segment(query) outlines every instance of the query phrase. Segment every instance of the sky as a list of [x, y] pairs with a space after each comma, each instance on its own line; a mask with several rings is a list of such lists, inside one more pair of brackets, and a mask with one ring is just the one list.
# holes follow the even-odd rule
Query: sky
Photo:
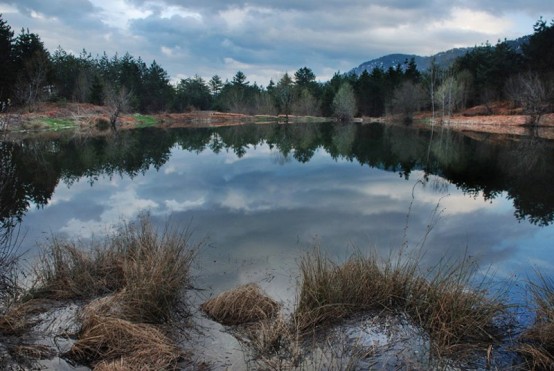
[[266, 86], [270, 79], [277, 80], [286, 72], [292, 73], [304, 66], [311, 68], [319, 81], [327, 81], [337, 71], [346, 72], [364, 62], [391, 53], [429, 55], [452, 48], [479, 45], [488, 41], [494, 44], [500, 39], [513, 39], [533, 32], [533, 26], [540, 16], [547, 20], [554, 19], [554, 2], [550, 0], [291, 0], [274, 1], [266, 0], [124, 0], [0, 0], [0, 13], [16, 33], [23, 27], [39, 35], [50, 52], [61, 46], [66, 51], [78, 54], [83, 48], [94, 55], [105, 53], [109, 55], [130, 53], [149, 64], [154, 60], [166, 70], [174, 82], [197, 75], [209, 80], [215, 74], [229, 81], [238, 70], [245, 72], [248, 81]]

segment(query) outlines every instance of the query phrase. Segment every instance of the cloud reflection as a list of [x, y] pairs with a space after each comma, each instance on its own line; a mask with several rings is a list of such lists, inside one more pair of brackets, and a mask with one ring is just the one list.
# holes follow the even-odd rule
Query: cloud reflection
[[[356, 249], [376, 248], [383, 256], [400, 247], [405, 237], [411, 247], [417, 247], [431, 224], [433, 228], [425, 243], [426, 253], [423, 261], [431, 266], [444, 256], [459, 257], [467, 253], [487, 266], [492, 263], [499, 276], [506, 277], [529, 270], [531, 262], [552, 257], [547, 247], [554, 230], [516, 222], [510, 201], [501, 196], [491, 202], [482, 201], [484, 197], [467, 195], [452, 185], [432, 186], [444, 182], [442, 178], [431, 176], [424, 187], [417, 182], [424, 177], [423, 171], [413, 171], [408, 181], [397, 174], [342, 160], [335, 160], [323, 150], [318, 150], [310, 161], [302, 164], [296, 161], [276, 162], [272, 151], [266, 144], [247, 149], [246, 155], [239, 159], [231, 152], [214, 153], [207, 151], [198, 154], [174, 148], [170, 159], [157, 171], [152, 168], [139, 177], [100, 178], [91, 188], [83, 178], [71, 186], [59, 185], [49, 206], [28, 214], [24, 223], [30, 227], [30, 241], [36, 240], [40, 231], [49, 230], [74, 238], [105, 234], [108, 226], [135, 218], [142, 210], [149, 210], [155, 222], [161, 225], [169, 216], [172, 223], [179, 226], [192, 225], [196, 238], [209, 237], [210, 244], [199, 253], [199, 284], [217, 291], [251, 281], [259, 282], [278, 298], [288, 300], [293, 296], [299, 258], [318, 241], [329, 256], [339, 261], [345, 259]], [[440, 218], [434, 218], [434, 210], [443, 210]]]

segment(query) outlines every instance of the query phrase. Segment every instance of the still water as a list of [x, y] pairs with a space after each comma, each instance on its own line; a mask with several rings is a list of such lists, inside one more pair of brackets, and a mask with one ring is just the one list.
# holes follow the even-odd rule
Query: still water
[[423, 264], [434, 265], [442, 258], [454, 259], [468, 255], [499, 280], [509, 280], [517, 285], [532, 276], [535, 268], [547, 275], [554, 274], [554, 193], [554, 143], [536, 138], [517, 138], [487, 135], [464, 135], [439, 128], [432, 132], [401, 127], [330, 123], [293, 125], [251, 125], [221, 128], [143, 129], [100, 138], [75, 137], [70, 134], [56, 139], [26, 139], [16, 143], [3, 143], [5, 177], [1, 214], [3, 222], [21, 220], [21, 230], [25, 235], [21, 249], [31, 261], [38, 251], [37, 245], [58, 234], [75, 240], [105, 236], [121, 220], [134, 220], [140, 213], [148, 212], [156, 225], [166, 223], [191, 230], [195, 241], [206, 241], [199, 253], [195, 274], [197, 287], [216, 293], [249, 282], [257, 282], [272, 296], [285, 303], [293, 300], [299, 259], [316, 244], [339, 262], [356, 250], [376, 249], [385, 257], [405, 243], [413, 249], [423, 244]]

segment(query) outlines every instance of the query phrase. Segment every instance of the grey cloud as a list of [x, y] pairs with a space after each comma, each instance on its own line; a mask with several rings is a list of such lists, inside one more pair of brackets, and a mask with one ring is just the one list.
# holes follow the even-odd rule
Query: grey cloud
[[77, 29], [81, 28], [87, 24], [93, 23], [97, 25], [101, 22], [95, 17], [95, 13], [98, 9], [88, 0], [52, 0], [48, 1], [32, 0], [18, 0], [17, 2], [9, 1], [8, 3], [20, 10], [23, 15], [30, 16], [34, 12], [49, 18], [56, 18], [63, 23], [74, 25]]
[[[147, 17], [133, 19], [119, 29], [102, 23], [103, 11], [90, 0], [54, 0], [50, 1], [26, 0], [5, 2], [19, 9], [20, 24], [40, 34], [50, 48], [60, 46], [76, 51], [86, 48], [94, 53], [123, 53], [127, 51], [148, 61], [155, 59], [173, 76], [190, 76], [197, 74], [207, 78], [217, 73], [224, 78], [231, 78], [238, 69], [266, 84], [277, 74], [294, 71], [303, 66], [310, 66], [319, 77], [330, 78], [331, 71], [347, 70], [367, 60], [395, 52], [427, 55], [456, 46], [470, 46], [514, 35], [497, 35], [475, 29], [442, 26], [436, 29], [428, 26], [449, 20], [454, 9], [466, 8], [487, 12], [493, 17], [498, 14], [521, 13], [532, 19], [542, 14], [547, 18], [554, 16], [554, 10], [549, 0], [510, 1], [425, 1], [417, 0], [367, 1], [357, 0], [335, 1], [269, 1], [265, 0], [231, 1], [129, 0], [125, 2], [151, 14]], [[58, 21], [36, 19], [30, 16], [32, 10], [50, 17], [56, 17]]]

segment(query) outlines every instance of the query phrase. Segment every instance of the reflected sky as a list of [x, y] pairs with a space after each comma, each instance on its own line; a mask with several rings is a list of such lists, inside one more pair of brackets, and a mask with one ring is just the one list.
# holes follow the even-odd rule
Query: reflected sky
[[308, 163], [300, 163], [265, 144], [247, 148], [246, 154], [239, 158], [230, 150], [216, 154], [208, 150], [197, 153], [183, 150], [177, 145], [172, 148], [169, 160], [157, 170], [151, 168], [143, 174], [131, 178], [126, 175], [102, 176], [92, 185], [85, 177], [69, 185], [60, 182], [49, 203], [42, 208], [31, 207], [24, 218], [22, 227], [26, 234], [23, 246], [32, 256], [37, 250], [35, 241], [43, 241], [54, 233], [75, 239], [106, 235], [111, 227], [123, 220], [132, 220], [142, 211], [149, 211], [155, 223], [162, 224], [169, 219], [172, 225], [190, 227], [196, 240], [206, 239], [207, 243], [200, 252], [196, 272], [197, 286], [217, 292], [248, 282], [258, 282], [272, 295], [283, 301], [291, 301], [294, 294], [298, 262], [303, 254], [318, 245], [337, 261], [347, 258], [353, 251], [374, 248], [387, 257], [389, 251], [399, 248], [406, 239], [412, 248], [418, 247], [430, 225], [432, 229], [425, 241], [424, 263], [432, 265], [444, 257], [461, 257], [466, 253], [479, 262], [483, 269], [492, 269], [498, 278], [526, 277], [536, 265], [548, 274], [554, 272], [552, 244], [554, 227], [540, 227], [515, 219], [513, 203], [504, 195], [486, 201], [481, 194], [467, 195], [439, 176], [430, 176], [423, 182], [423, 171], [413, 171], [408, 180], [396, 173], [369, 167], [345, 160], [335, 160], [320, 147]]

